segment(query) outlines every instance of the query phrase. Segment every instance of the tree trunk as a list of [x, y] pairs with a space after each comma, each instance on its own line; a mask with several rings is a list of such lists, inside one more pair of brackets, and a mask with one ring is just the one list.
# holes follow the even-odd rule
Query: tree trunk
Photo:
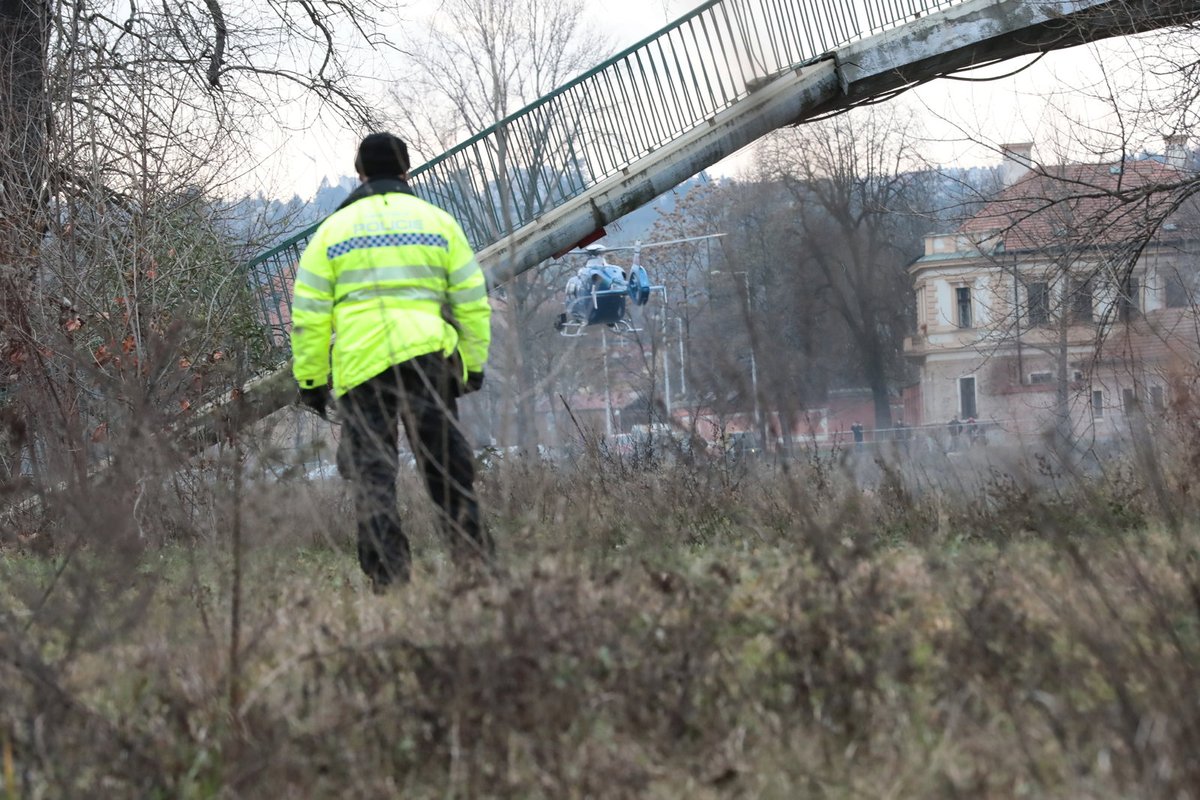
[[[47, 124], [45, 94], [45, 61], [48, 25], [47, 8], [36, 0], [0, 0], [0, 141], [4, 145], [0, 162], [0, 177], [3, 181], [1, 199], [6, 215], [6, 229], [13, 223], [6, 214], [25, 211], [17, 220], [33, 216], [45, 174], [45, 133]], [[10, 238], [11, 232], [6, 230], [4, 239]]]
[[[12, 399], [34, 359], [29, 309], [33, 301], [40, 230], [39, 214], [47, 172], [46, 137], [48, 107], [45, 98], [45, 55], [48, 26], [47, 8], [36, 0], [0, 0], [0, 404]], [[18, 465], [25, 434], [6, 436], [0, 430], [0, 441], [8, 440], [18, 452], [5, 453], [3, 461]], [[10, 406], [9, 410], [15, 421], [17, 412]]]
[[892, 425], [889, 385], [886, 374], [886, 368], [879, 343], [870, 344], [866, 342], [861, 342], [865, 358], [863, 367], [865, 377], [872, 393], [876, 429], [890, 429]]
[[10, 376], [27, 360], [28, 308], [35, 270], [39, 209], [46, 176], [46, 145], [45, 58], [47, 20], [44, 7], [35, 0], [0, 0], [0, 298], [0, 356], [3, 360], [3, 375]]

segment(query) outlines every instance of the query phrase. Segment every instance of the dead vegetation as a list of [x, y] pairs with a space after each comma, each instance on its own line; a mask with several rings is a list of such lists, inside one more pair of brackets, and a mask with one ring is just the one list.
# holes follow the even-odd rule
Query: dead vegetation
[[418, 560], [415, 583], [381, 599], [366, 592], [352, 555], [350, 508], [339, 482], [252, 481], [231, 456], [160, 484], [141, 480], [142, 500], [112, 477], [106, 491], [50, 503], [38, 535], [22, 539], [7, 527], [0, 553], [0, 742], [12, 759], [4, 784], [9, 797], [727, 797], [1193, 797], [1200, 782], [1200, 585], [1194, 524], [1195, 497], [1183, 453], [1162, 454], [1164, 488], [1174, 508], [1166, 515], [1143, 471], [1115, 462], [1103, 472], [992, 474], [972, 490], [931, 487], [889, 468], [870, 490], [856, 490], [834, 461], [633, 465], [595, 453], [559, 465], [506, 460], [487, 469], [482, 485], [505, 560], [502, 580], [481, 582], [451, 569], [413, 475], [408, 516]]

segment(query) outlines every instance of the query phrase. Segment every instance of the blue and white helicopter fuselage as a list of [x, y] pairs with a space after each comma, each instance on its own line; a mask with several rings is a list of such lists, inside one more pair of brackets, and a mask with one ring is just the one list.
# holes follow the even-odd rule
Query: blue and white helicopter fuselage
[[[572, 250], [569, 254], [589, 256], [586, 262], [568, 281], [565, 288], [564, 311], [558, 315], [554, 326], [562, 336], [575, 337], [584, 335], [586, 328], [593, 325], [604, 325], [618, 333], [634, 333], [639, 332], [629, 312], [629, 306], [645, 306], [653, 292], [659, 292], [665, 298], [665, 286], [651, 285], [646, 269], [639, 264], [639, 251], [645, 247], [681, 244], [724, 235], [711, 234], [704, 236], [644, 244], [639, 242], [630, 247], [608, 248], [594, 243], [581, 250]], [[605, 251], [633, 250], [632, 265], [627, 269], [608, 263], [602, 255]]]
[[581, 336], [585, 327], [592, 325], [606, 325], [621, 333], [637, 332], [627, 312], [627, 302], [630, 298], [629, 281], [624, 271], [618, 266], [607, 264], [602, 257], [597, 256], [590, 259], [567, 283], [564, 303], [565, 309], [555, 326], [563, 336]]

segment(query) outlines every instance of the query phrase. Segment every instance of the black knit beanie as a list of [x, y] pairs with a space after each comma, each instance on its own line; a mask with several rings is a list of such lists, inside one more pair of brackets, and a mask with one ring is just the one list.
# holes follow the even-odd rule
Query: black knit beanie
[[404, 141], [390, 133], [374, 133], [365, 137], [359, 146], [355, 161], [355, 166], [358, 173], [370, 179], [381, 178], [395, 178], [408, 171], [410, 165], [407, 147]]

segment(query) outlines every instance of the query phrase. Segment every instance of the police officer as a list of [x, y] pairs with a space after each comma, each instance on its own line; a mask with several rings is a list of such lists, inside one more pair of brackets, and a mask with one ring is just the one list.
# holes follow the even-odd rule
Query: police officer
[[459, 224], [446, 212], [416, 197], [407, 184], [409, 161], [406, 143], [390, 133], [375, 133], [360, 142], [355, 164], [361, 183], [315, 233], [302, 256], [295, 281], [291, 342], [301, 401], [324, 417], [330, 400], [329, 377], [343, 424], [338, 470], [354, 483], [359, 561], [376, 591], [409, 580], [411, 555], [397, 509], [398, 424], [402, 422], [456, 560], [471, 558], [490, 563], [494, 546], [483, 525], [475, 492], [472, 452], [458, 424], [456, 397], [481, 387], [490, 343], [490, 309], [484, 276]]

